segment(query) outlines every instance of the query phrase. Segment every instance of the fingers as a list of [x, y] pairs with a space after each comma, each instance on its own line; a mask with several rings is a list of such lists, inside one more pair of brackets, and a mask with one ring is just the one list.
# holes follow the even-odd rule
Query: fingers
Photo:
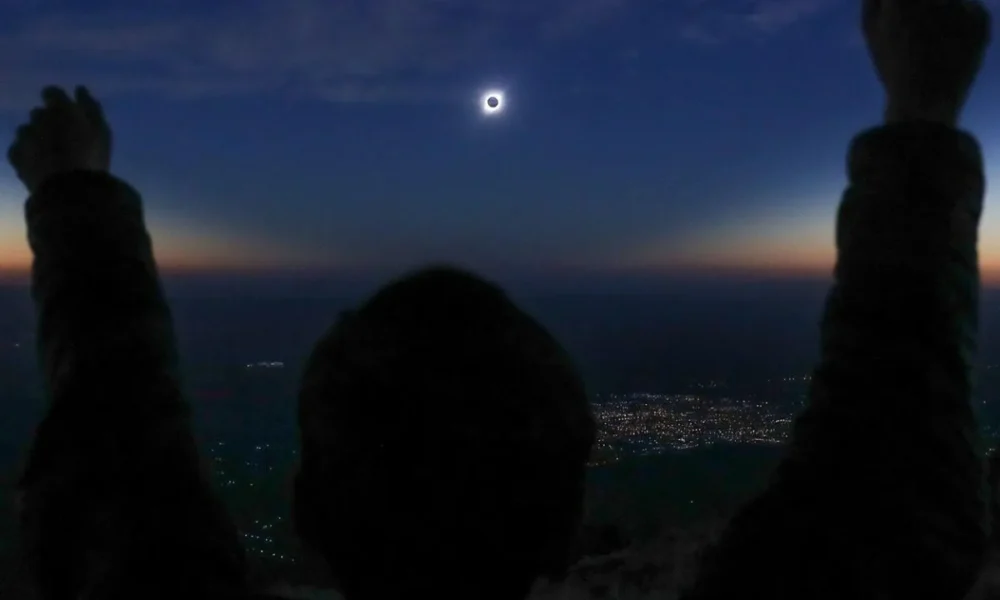
[[984, 36], [989, 37], [991, 32], [991, 19], [989, 11], [981, 0], [862, 0], [862, 23], [864, 32], [870, 36], [878, 28], [893, 23], [898, 25], [919, 23], [930, 24], [943, 20], [961, 26], [966, 30], [963, 35], [975, 36], [980, 39]]
[[85, 86], [78, 86], [75, 91], [75, 98], [77, 103], [85, 115], [92, 123], [96, 124], [105, 123], [104, 111], [100, 103], [93, 97]]
[[90, 120], [96, 124], [105, 122], [105, 118], [102, 106], [91, 94], [85, 86], [77, 86], [75, 90], [75, 98], [71, 98], [65, 90], [57, 86], [47, 86], [42, 92], [44, 107], [39, 109], [35, 109], [31, 114], [33, 120], [43, 115], [43, 111], [47, 109], [76, 107]]
[[8, 163], [12, 165], [16, 170], [18, 165], [20, 161], [20, 152], [21, 150], [19, 144], [16, 142], [8, 148], [7, 157]]
[[28, 137], [30, 132], [32, 128], [32, 124], [25, 124], [18, 127], [15, 133], [15, 143], [19, 142], [24, 139]]
[[990, 12], [980, 0], [962, 2], [963, 7], [968, 15], [968, 22], [972, 31], [972, 35], [981, 36], [987, 41], [990, 40], [992, 32], [992, 21]]
[[863, 27], [866, 32], [871, 31], [875, 24], [878, 20], [881, 13], [883, 4], [882, 0], [864, 0], [862, 7], [862, 21]]
[[15, 171], [17, 170], [17, 166], [20, 161], [20, 156], [19, 158], [20, 151], [19, 147], [16, 143], [11, 145], [8, 149], [7, 154], [7, 159], [8, 163], [14, 167]]
[[57, 86], [48, 86], [42, 90], [43, 101], [46, 108], [53, 108], [71, 105], [72, 101], [66, 92], [61, 88]]
[[65, 91], [61, 88], [57, 86], [47, 86], [42, 92], [43, 106], [33, 109], [30, 114], [30, 123], [36, 125], [40, 125], [44, 122], [51, 123], [58, 122], [62, 123], [71, 117], [76, 108], [75, 104]]
[[28, 124], [19, 126], [15, 133], [14, 141], [8, 149], [7, 156], [8, 161], [17, 171], [24, 149], [23, 141], [29, 136], [32, 125]]
[[13, 144], [7, 149], [7, 159], [29, 191], [33, 193], [41, 181], [55, 173], [79, 169], [107, 171], [110, 165], [111, 145], [111, 132], [104, 118], [103, 109], [85, 87], [76, 87], [73, 99], [64, 89], [57, 86], [48, 86], [41, 91], [42, 103], [31, 110], [28, 121], [17, 130]]
[[919, 0], [864, 0], [862, 13], [862, 24], [864, 33], [870, 37], [878, 29], [886, 23], [894, 20], [898, 20], [903, 10], [901, 3], [908, 7], [917, 4]]
[[945, 31], [956, 41], [962, 41], [965, 45], [980, 46], [983, 53], [990, 42], [992, 25], [990, 12], [982, 1], [974, 0], [952, 0], [951, 4], [938, 7], [943, 9], [936, 14], [934, 22], [939, 31]]

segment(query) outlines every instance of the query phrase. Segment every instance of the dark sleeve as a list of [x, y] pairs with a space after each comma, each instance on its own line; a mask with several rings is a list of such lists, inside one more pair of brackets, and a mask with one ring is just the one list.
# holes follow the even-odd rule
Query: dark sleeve
[[988, 495], [989, 501], [989, 510], [991, 517], [990, 521], [992, 526], [990, 542], [991, 551], [995, 554], [1000, 553], [1000, 528], [996, 525], [1000, 520], [1000, 449], [994, 449], [988, 458], [987, 467], [987, 483], [989, 491]]
[[223, 506], [211, 491], [206, 468], [196, 449], [187, 403], [181, 397], [173, 324], [160, 284], [138, 193], [121, 181], [103, 173], [77, 172], [49, 180], [26, 204], [29, 243], [34, 253], [32, 292], [38, 315], [38, 354], [49, 402], [46, 415], [37, 429], [20, 482], [22, 504], [20, 520], [25, 551], [43, 599], [76, 598], [99, 600], [138, 596], [155, 598], [222, 597], [241, 593], [244, 579], [242, 547]]
[[988, 533], [986, 490], [976, 422], [971, 405], [972, 365], [977, 349], [979, 275], [976, 244], [984, 187], [982, 160], [976, 140], [963, 133], [931, 124], [904, 124], [869, 131], [855, 140], [849, 155], [849, 187], [840, 206], [837, 227], [838, 260], [821, 325], [821, 357], [813, 375], [809, 405], [795, 423], [788, 451], [767, 489], [734, 517], [715, 548], [707, 553], [703, 569], [688, 598], [798, 598], [961, 599], [971, 587], [984, 558]]

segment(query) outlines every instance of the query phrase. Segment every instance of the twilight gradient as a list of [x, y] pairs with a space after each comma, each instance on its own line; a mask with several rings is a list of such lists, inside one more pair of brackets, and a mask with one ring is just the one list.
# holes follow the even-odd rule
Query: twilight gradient
[[[115, 171], [142, 190], [160, 264], [170, 272], [319, 272], [401, 268], [425, 261], [452, 260], [489, 271], [624, 273], [655, 272], [758, 273], [782, 277], [827, 275], [833, 263], [833, 217], [844, 182], [844, 153], [853, 134], [878, 123], [883, 99], [857, 31], [857, 2], [845, 0], [681, 0], [662, 4], [636, 0], [510, 0], [369, 0], [364, 3], [164, 0], [137, 6], [124, 0], [30, 2], [0, 0], [0, 50], [16, 57], [0, 90], [0, 126], [11, 134], [33, 105], [40, 85], [86, 83], [104, 102], [116, 132]], [[24, 194], [12, 171], [0, 168], [0, 276], [22, 279], [29, 263], [22, 213]], [[1000, 83], [994, 47], [964, 121], [981, 139], [991, 177], [998, 175]], [[990, 196], [982, 228], [982, 261], [987, 281], [1000, 283], [1000, 224]], [[483, 93], [503, 91], [503, 111], [484, 115]]]

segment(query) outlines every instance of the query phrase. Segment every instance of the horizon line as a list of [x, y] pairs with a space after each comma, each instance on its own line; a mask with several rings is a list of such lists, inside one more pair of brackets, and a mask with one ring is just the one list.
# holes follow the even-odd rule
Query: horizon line
[[[532, 269], [516, 267], [501, 269], [469, 269], [489, 279], [495, 279], [502, 283], [512, 282], [529, 284], [535, 283], [575, 285], [598, 284], [645, 284], [690, 282], [707, 283], [715, 281], [722, 283], [833, 283], [833, 269], [775, 268], [728, 266], [699, 267], [686, 266], [678, 268], [616, 268], [561, 267]], [[386, 266], [330, 269], [284, 269], [159, 267], [160, 280], [166, 285], [233, 284], [295, 283], [304, 284], [362, 283], [369, 284], [387, 281], [429, 265], [390, 267]], [[28, 287], [31, 283], [31, 268], [0, 268], [0, 287]], [[1000, 289], [1000, 267], [981, 269], [981, 289]], [[450, 264], [443, 261], [434, 265]], [[455, 266], [462, 268], [461, 264], [456, 261]]]

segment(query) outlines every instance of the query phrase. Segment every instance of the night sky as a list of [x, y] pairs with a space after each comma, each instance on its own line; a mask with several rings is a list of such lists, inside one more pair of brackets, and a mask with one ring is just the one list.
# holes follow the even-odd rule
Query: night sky
[[[833, 216], [844, 182], [844, 152], [852, 135], [879, 121], [883, 100], [857, 28], [859, 0], [384, 0], [169, 0], [0, 0], [0, 126], [9, 136], [33, 105], [41, 85], [85, 83], [104, 102], [116, 134], [113, 170], [142, 190], [160, 262], [169, 271], [327, 272], [403, 268], [427, 261], [453, 260], [489, 272], [756, 272], [785, 276], [828, 273], [833, 261]], [[983, 143], [990, 176], [1000, 163], [1000, 83], [994, 46], [964, 121]], [[9, 273], [25, 270], [29, 260], [22, 215], [23, 191], [6, 163], [0, 171], [0, 268]], [[982, 229], [983, 268], [1000, 276], [1000, 218], [990, 205]], [[504, 91], [503, 111], [483, 115], [481, 94], [492, 89]]]

